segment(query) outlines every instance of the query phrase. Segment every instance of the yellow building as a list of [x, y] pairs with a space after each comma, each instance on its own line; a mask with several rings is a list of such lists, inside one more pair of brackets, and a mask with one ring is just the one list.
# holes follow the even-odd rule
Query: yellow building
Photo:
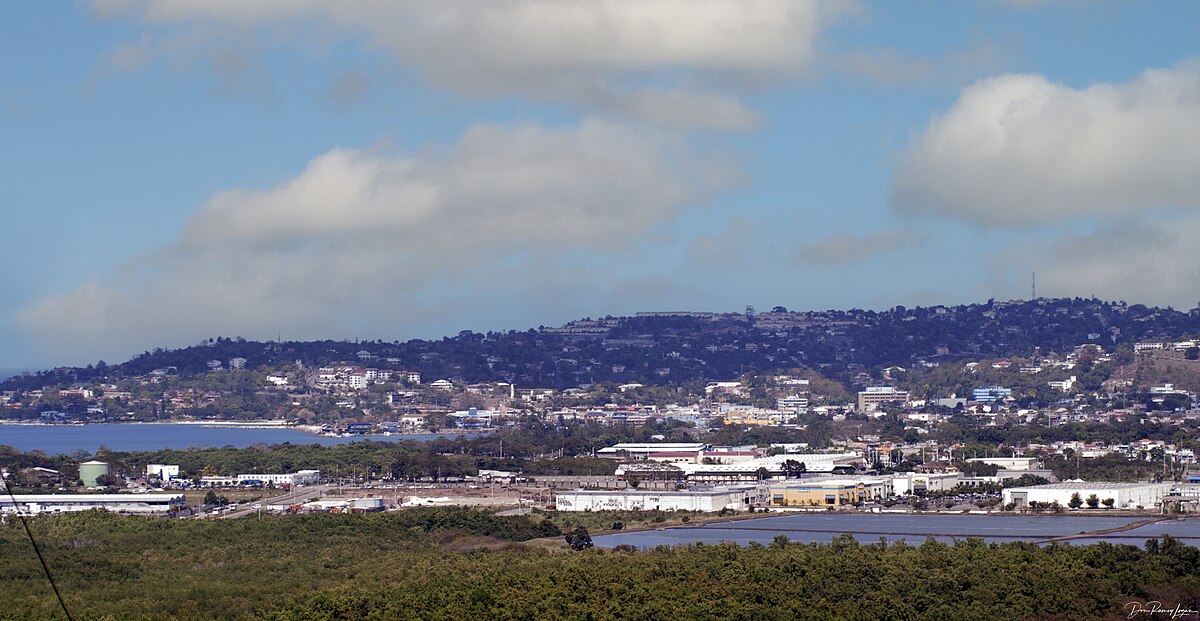
[[770, 487], [770, 505], [781, 507], [836, 507], [854, 504], [866, 500], [867, 494], [864, 483], [849, 481], [814, 481], [809, 483], [791, 483]]

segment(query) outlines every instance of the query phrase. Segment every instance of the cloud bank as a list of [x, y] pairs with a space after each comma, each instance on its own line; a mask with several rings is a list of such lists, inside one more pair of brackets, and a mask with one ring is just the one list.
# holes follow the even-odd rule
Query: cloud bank
[[[416, 70], [431, 83], [458, 94], [477, 97], [520, 96], [577, 107], [590, 114], [605, 114], [660, 124], [719, 130], [739, 130], [755, 124], [755, 115], [727, 92], [732, 84], [744, 85], [799, 73], [810, 65], [818, 32], [854, 4], [851, 0], [601, 0], [581, 3], [556, 0], [504, 0], [483, 3], [464, 0], [405, 0], [343, 3], [314, 0], [266, 0], [255, 2], [216, 0], [94, 0], [93, 11], [105, 17], [132, 15], [148, 24], [163, 26], [232, 27], [236, 29], [281, 28], [291, 37], [308, 28], [356, 35]], [[128, 54], [123, 50], [111, 56], [119, 60]]]
[[[1036, 271], [1039, 294], [1054, 297], [1096, 296], [1103, 299], [1124, 299], [1150, 304], [1170, 305], [1184, 309], [1196, 307], [1200, 298], [1200, 260], [1195, 251], [1195, 241], [1200, 235], [1200, 214], [1166, 219], [1120, 219], [1103, 225], [1088, 233], [1067, 235], [1048, 243], [1028, 243], [1009, 250], [993, 260], [992, 269], [998, 280], [1007, 279], [1015, 283], [1027, 283], [1030, 271]], [[1012, 291], [1021, 292], [1028, 284], [1015, 284]]]
[[20, 313], [19, 324], [50, 350], [113, 358], [143, 347], [187, 343], [216, 334], [266, 338], [281, 329], [292, 339], [358, 334], [412, 336], [412, 326], [452, 331], [494, 320], [510, 307], [527, 308], [531, 298], [596, 301], [596, 296], [642, 291], [645, 274], [632, 279], [578, 267], [634, 250], [650, 232], [672, 221], [678, 213], [739, 181], [727, 161], [695, 154], [674, 135], [592, 120], [565, 127], [476, 125], [451, 146], [396, 157], [340, 147], [313, 159], [302, 173], [269, 189], [234, 189], [218, 193], [185, 224], [176, 242], [149, 256], [130, 261], [115, 273], [65, 294], [38, 300]]
[[1200, 62], [1192, 60], [1168, 69], [1149, 70], [1127, 83], [1100, 83], [1082, 89], [1056, 84], [1039, 75], [1007, 75], [980, 81], [965, 89], [949, 111], [935, 117], [902, 157], [891, 188], [891, 202], [904, 212], [941, 215], [989, 226], [1023, 226], [1072, 218], [1147, 213], [1162, 209], [1200, 209]]

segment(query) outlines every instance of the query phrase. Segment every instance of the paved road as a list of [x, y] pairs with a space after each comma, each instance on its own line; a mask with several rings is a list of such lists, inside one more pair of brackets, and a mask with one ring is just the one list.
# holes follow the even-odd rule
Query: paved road
[[226, 512], [216, 516], [211, 515], [211, 511], [197, 516], [197, 518], [209, 518], [226, 519], [246, 517], [257, 513], [258, 509], [253, 508], [255, 504], [261, 505], [264, 512], [269, 505], [282, 504], [300, 504], [322, 496], [333, 486], [329, 485], [319, 485], [302, 487], [289, 492], [282, 492], [276, 495], [262, 498], [256, 501], [245, 502], [237, 510]]

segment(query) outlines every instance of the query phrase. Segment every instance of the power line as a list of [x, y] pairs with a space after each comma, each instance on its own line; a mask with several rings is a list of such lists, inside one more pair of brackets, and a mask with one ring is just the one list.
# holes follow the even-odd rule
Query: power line
[[28, 521], [28, 517], [19, 508], [15, 497], [4, 473], [0, 473], [0, 479], [2, 479], [6, 490], [16, 512], [21, 521], [28, 536], [39, 561], [66, 616], [68, 621], [73, 621], [73, 617], [71, 614], [36, 540]]

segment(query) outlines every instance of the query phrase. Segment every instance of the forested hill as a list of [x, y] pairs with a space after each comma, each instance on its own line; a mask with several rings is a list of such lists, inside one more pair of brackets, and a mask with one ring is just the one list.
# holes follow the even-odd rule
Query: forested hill
[[440, 340], [370, 341], [255, 342], [221, 337], [184, 349], [148, 351], [118, 366], [102, 362], [83, 368], [63, 368], [5, 380], [0, 389], [33, 389], [49, 385], [143, 375], [160, 368], [173, 367], [181, 376], [207, 372], [209, 361], [245, 358], [247, 369], [301, 362], [308, 366], [348, 363], [421, 372], [425, 381], [444, 378], [468, 382], [509, 381], [524, 387], [568, 387], [603, 381], [661, 384], [733, 378], [743, 373], [802, 367], [840, 370], [1000, 356], [1026, 356], [1034, 353], [1064, 352], [1087, 342], [1109, 346], [1149, 339], [1167, 339], [1200, 334], [1200, 309], [1186, 311], [1077, 298], [988, 303], [959, 306], [811, 312], [791, 312], [779, 306], [768, 312], [722, 313], [640, 313], [635, 316], [577, 320], [560, 327], [480, 334], [467, 331]]

